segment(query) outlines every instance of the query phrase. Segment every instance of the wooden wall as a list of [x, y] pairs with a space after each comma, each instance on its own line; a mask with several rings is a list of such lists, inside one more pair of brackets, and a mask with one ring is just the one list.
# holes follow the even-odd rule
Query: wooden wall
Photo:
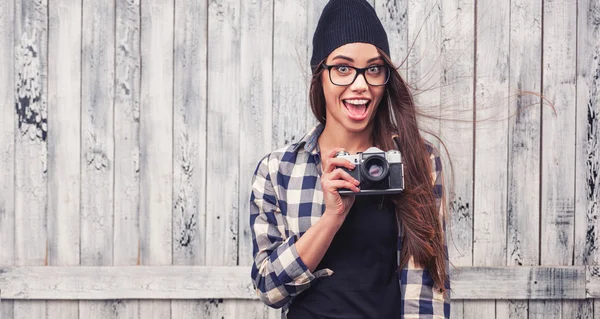
[[[0, 293], [0, 318], [277, 318], [278, 311], [262, 306], [252, 291], [248, 269], [252, 261], [248, 209], [251, 176], [258, 160], [270, 150], [298, 140], [315, 122], [307, 105], [312, 33], [326, 0], [123, 0], [101, 1], [47, 0], [4, 0], [0, 2]], [[451, 213], [449, 232], [454, 298], [452, 306], [453, 318], [600, 318], [600, 251], [600, 121], [600, 0], [524, 0], [490, 1], [460, 0], [371, 0], [387, 30], [392, 56], [411, 85], [420, 109], [443, 120], [422, 119], [423, 128], [440, 135], [450, 151], [454, 172], [449, 202]]]

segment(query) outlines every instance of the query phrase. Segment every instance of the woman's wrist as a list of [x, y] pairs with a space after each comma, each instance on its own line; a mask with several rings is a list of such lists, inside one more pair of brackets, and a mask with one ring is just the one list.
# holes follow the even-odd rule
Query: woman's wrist
[[334, 213], [329, 211], [326, 209], [324, 213], [322, 214], [321, 219], [320, 219], [324, 227], [333, 228], [337, 231], [341, 226], [343, 223], [345, 219], [345, 214]]

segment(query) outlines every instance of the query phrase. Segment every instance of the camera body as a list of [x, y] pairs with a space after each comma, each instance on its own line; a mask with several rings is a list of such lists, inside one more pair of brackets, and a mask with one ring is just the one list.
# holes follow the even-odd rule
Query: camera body
[[344, 167], [340, 167], [360, 182], [360, 191], [356, 193], [350, 190], [342, 188], [337, 190], [341, 194], [366, 195], [380, 195], [401, 193], [404, 188], [404, 177], [403, 166], [400, 152], [396, 150], [384, 151], [375, 147], [371, 147], [363, 152], [353, 154], [343, 151], [336, 154], [336, 158], [343, 158], [355, 164], [355, 168], [351, 170]]

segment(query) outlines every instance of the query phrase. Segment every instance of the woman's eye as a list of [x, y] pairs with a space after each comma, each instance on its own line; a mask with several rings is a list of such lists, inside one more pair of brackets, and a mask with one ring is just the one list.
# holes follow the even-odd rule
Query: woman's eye
[[378, 66], [373, 66], [369, 67], [368, 71], [369, 73], [376, 74], [380, 72], [380, 67]]
[[337, 69], [338, 72], [341, 73], [348, 73], [350, 70], [350, 68], [346, 66], [338, 66]]

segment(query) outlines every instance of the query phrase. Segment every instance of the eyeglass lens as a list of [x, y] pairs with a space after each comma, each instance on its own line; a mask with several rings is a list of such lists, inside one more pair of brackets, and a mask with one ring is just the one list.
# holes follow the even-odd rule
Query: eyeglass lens
[[[358, 72], [355, 68], [348, 66], [333, 66], [330, 70], [329, 75], [332, 83], [338, 85], [349, 85], [353, 83], [357, 77]], [[386, 83], [388, 76], [388, 69], [384, 66], [371, 66], [362, 72], [365, 78], [366, 82], [370, 85], [383, 85]]]

